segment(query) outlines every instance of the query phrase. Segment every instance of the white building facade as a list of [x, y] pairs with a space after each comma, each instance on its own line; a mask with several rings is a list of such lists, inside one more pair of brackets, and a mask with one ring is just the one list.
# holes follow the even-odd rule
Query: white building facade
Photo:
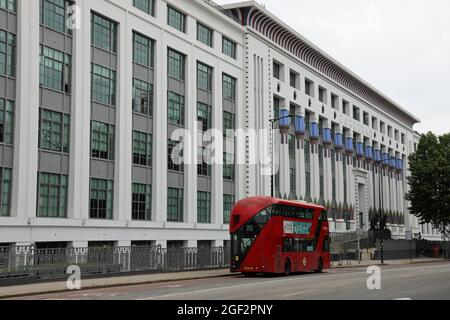
[[[367, 230], [371, 213], [381, 208], [387, 213], [393, 236], [401, 238], [408, 229], [425, 237], [440, 236], [408, 214], [404, 195], [406, 191], [407, 159], [418, 139], [412, 128], [418, 119], [361, 80], [254, 2], [241, 3], [223, 8], [209, 1], [195, 0], [38, 0], [9, 0], [0, 2], [0, 108], [1, 119], [0, 160], [1, 176], [0, 245], [29, 244], [45, 247], [150, 244], [165, 247], [228, 246], [228, 220], [233, 203], [244, 197], [271, 194], [272, 183], [278, 196], [320, 202], [329, 208], [331, 225], [334, 232], [352, 232], [360, 225]], [[280, 120], [281, 131], [274, 135], [280, 170], [275, 179], [260, 174], [259, 165], [179, 164], [170, 156], [178, 141], [172, 140], [176, 131], [201, 132], [210, 129], [270, 129], [270, 119], [290, 114], [295, 115], [290, 121]], [[184, 154], [196, 154], [206, 147], [193, 144]], [[225, 151], [224, 156], [235, 159], [235, 151]], [[67, 21], [75, 22], [74, 29], [68, 28]]]

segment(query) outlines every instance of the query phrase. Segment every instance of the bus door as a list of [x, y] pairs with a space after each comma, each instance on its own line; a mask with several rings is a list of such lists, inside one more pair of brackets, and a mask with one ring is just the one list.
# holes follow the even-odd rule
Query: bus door
[[283, 272], [282, 263], [281, 255], [282, 251], [282, 247], [281, 245], [277, 245], [276, 247], [275, 260], [275, 273], [279, 273]]

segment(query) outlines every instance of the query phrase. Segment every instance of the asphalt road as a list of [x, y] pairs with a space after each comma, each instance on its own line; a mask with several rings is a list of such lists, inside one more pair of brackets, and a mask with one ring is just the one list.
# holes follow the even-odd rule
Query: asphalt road
[[370, 276], [365, 268], [334, 269], [322, 274], [301, 274], [288, 277], [252, 277], [232, 276], [216, 278], [119, 287], [99, 289], [25, 297], [20, 299], [37, 300], [149, 300], [304, 300], [312, 299], [339, 300], [393, 300], [397, 299], [408, 300], [425, 300], [429, 299], [450, 300], [450, 263], [434, 263], [403, 266], [381, 266], [381, 290], [368, 290], [367, 285], [367, 280]]

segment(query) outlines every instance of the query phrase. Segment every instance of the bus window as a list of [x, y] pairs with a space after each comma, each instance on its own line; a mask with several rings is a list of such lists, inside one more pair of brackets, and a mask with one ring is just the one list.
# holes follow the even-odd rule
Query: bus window
[[320, 217], [320, 221], [327, 221], [328, 219], [327, 215], [327, 211], [321, 211]]
[[326, 252], [330, 252], [331, 238], [328, 234], [325, 238], [323, 245], [323, 251]]

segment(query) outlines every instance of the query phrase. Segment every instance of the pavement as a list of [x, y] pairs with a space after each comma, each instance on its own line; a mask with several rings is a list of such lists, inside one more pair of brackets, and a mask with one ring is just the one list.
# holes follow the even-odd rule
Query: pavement
[[[81, 284], [83, 290], [77, 291], [70, 291], [66, 289], [66, 281], [36, 283], [30, 284], [0, 287], [0, 299], [15, 298], [25, 298], [38, 299], [43, 296], [49, 297], [52, 299], [69, 295], [76, 296], [80, 299], [97, 290], [104, 293], [106, 292], [106, 296], [101, 293], [98, 297], [112, 298], [120, 296], [124, 299], [128, 299], [125, 295], [107, 293], [116, 291], [121, 292], [140, 292], [148, 286], [152, 292], [159, 292], [152, 289], [159, 288], [163, 293], [167, 289], [173, 288], [186, 287], [181, 283], [187, 283], [195, 286], [196, 283], [215, 284], [221, 285], [229, 283], [233, 284], [238, 279], [238, 283], [249, 280], [238, 275], [229, 273], [229, 269], [221, 269], [219, 270], [197, 271], [172, 273], [152, 274], [135, 275], [103, 278], [89, 279], [82, 280]], [[394, 260], [386, 261], [382, 268], [392, 268], [396, 269], [403, 267], [414, 268], [428, 264], [432, 266], [439, 266], [444, 265], [448, 270], [448, 280], [450, 280], [450, 264], [441, 259], [416, 259], [412, 262], [409, 260]], [[381, 265], [379, 261], [362, 261], [359, 265], [358, 261], [353, 261], [349, 264], [345, 262], [340, 265], [336, 263], [331, 270], [328, 271], [327, 275], [344, 274], [348, 274], [362, 269], [366, 279], [365, 267], [372, 265]], [[315, 274], [305, 274], [298, 279], [310, 279]], [[195, 299], [195, 296], [186, 296], [182, 295], [184, 298]], [[450, 291], [450, 281], [445, 281], [449, 289]], [[138, 295], [137, 299], [143, 298]], [[131, 294], [128, 298], [135, 295]], [[450, 298], [450, 292], [447, 297]]]

